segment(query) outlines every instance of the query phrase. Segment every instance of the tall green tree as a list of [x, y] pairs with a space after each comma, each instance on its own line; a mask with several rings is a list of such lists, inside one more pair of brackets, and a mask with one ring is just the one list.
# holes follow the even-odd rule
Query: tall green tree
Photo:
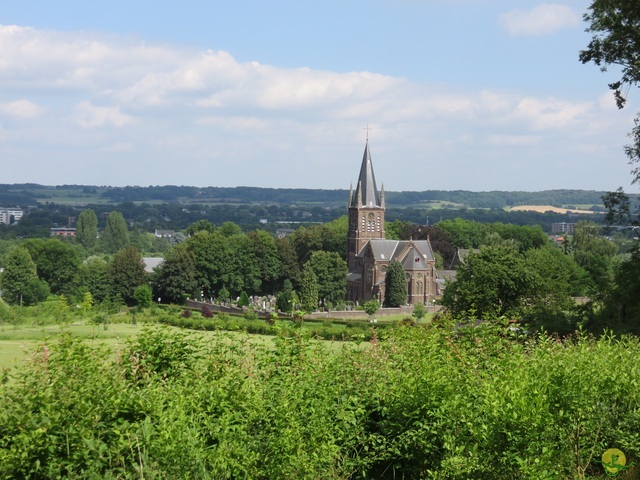
[[195, 222], [188, 226], [185, 232], [188, 236], [194, 236], [197, 232], [202, 231], [207, 231], [211, 233], [215, 231], [215, 225], [205, 219], [202, 219]]
[[277, 282], [279, 278], [281, 270], [281, 265], [274, 237], [268, 233], [262, 230], [256, 230], [247, 235], [251, 243], [254, 255], [257, 261], [261, 283], [260, 294], [275, 294], [277, 287]]
[[134, 293], [137, 287], [145, 283], [146, 275], [141, 254], [135, 247], [126, 247], [117, 252], [108, 268], [107, 275], [111, 285], [111, 292], [114, 297], [119, 297], [128, 305], [134, 305]]
[[300, 291], [300, 299], [301, 307], [306, 311], [310, 312], [316, 310], [318, 306], [319, 297], [318, 292], [318, 281], [313, 269], [306, 264], [302, 271]]
[[344, 300], [346, 293], [347, 264], [338, 253], [321, 251], [317, 251], [312, 253], [309, 261], [305, 264], [305, 268], [309, 268], [314, 272], [317, 282], [318, 296], [324, 307], [327, 302], [335, 303]]
[[[620, 76], [618, 80], [609, 84], [619, 108], [623, 108], [626, 103], [628, 88], [640, 84], [640, 9], [637, 2], [625, 0], [593, 0], [584, 18], [588, 25], [587, 32], [592, 33], [592, 38], [586, 49], [581, 51], [579, 57], [582, 63], [592, 62], [603, 70], [607, 70], [609, 66], [614, 65]], [[630, 135], [633, 143], [624, 148], [632, 164], [640, 161], [640, 117], [636, 117], [635, 126]], [[632, 173], [634, 182], [640, 180], [640, 168], [635, 168]]]
[[36, 265], [38, 277], [42, 280], [46, 281], [49, 286], [51, 293], [57, 295], [64, 294], [70, 297], [74, 294], [75, 280], [80, 265], [82, 260], [77, 245], [71, 244], [63, 241], [57, 238], [52, 238], [45, 241], [39, 239], [33, 240], [29, 240], [24, 244]]
[[196, 269], [194, 255], [186, 246], [177, 246], [168, 253], [163, 262], [155, 270], [152, 275], [152, 281], [154, 296], [156, 298], [160, 298], [162, 302], [167, 303], [182, 304], [186, 296], [193, 297], [198, 289], [198, 283], [196, 277]]
[[5, 258], [4, 265], [4, 270], [0, 276], [0, 287], [2, 290], [2, 297], [8, 304], [27, 305], [32, 305], [41, 301], [45, 300], [49, 292], [48, 286], [38, 278], [37, 273], [36, 266], [27, 250], [22, 247], [15, 247]]
[[280, 270], [278, 280], [278, 285], [284, 286], [284, 282], [288, 280], [295, 286], [299, 285], [301, 270], [296, 251], [288, 238], [287, 237], [276, 239], [276, 245], [280, 266]]
[[523, 308], [535, 297], [538, 277], [528, 269], [524, 256], [516, 248], [504, 245], [484, 247], [477, 253], [471, 253], [457, 271], [457, 277], [455, 282], [446, 287], [442, 300], [442, 304], [455, 314], [472, 315], [482, 318], [488, 318], [505, 315], [520, 316]]
[[76, 279], [76, 292], [90, 292], [94, 301], [99, 302], [103, 302], [110, 294], [111, 287], [107, 273], [108, 267], [107, 261], [98, 256], [91, 256], [84, 261], [79, 267]]
[[615, 244], [601, 235], [599, 226], [593, 222], [579, 222], [575, 227], [572, 241], [573, 253], [576, 263], [582, 267], [589, 275], [591, 279], [593, 287], [590, 293], [597, 296], [602, 296], [612, 285], [614, 273], [614, 258], [618, 249]]
[[98, 234], [98, 220], [95, 212], [91, 209], [87, 209], [79, 214], [76, 224], [76, 238], [86, 249], [90, 249], [95, 245]]
[[407, 300], [407, 287], [404, 269], [399, 262], [392, 260], [388, 265], [385, 280], [385, 292], [383, 305], [388, 308], [394, 308], [406, 304]]
[[129, 244], [129, 235], [126, 222], [122, 214], [116, 211], [112, 211], [107, 218], [107, 224], [104, 233], [104, 243], [106, 251], [113, 254]]
[[[231, 263], [230, 261], [232, 254], [228, 239], [218, 232], [199, 231], [191, 237], [181, 244], [192, 253], [195, 263], [195, 275], [198, 287], [203, 289], [206, 298], [214, 296], [224, 287], [230, 275]], [[231, 294], [238, 295], [241, 291], [233, 292], [232, 290]]]

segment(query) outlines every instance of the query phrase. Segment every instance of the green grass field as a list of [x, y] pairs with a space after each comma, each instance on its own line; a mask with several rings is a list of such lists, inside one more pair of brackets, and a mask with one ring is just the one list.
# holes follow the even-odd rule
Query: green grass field
[[[5, 326], [0, 332], [0, 370], [12, 367], [29, 358], [38, 345], [45, 340], [53, 340], [61, 334], [66, 333], [82, 338], [88, 342], [103, 343], [110, 347], [114, 352], [124, 345], [127, 339], [137, 335], [148, 324], [142, 323], [135, 325], [128, 323], [110, 323], [105, 330], [103, 325], [98, 325], [86, 323], [76, 323], [63, 326], [54, 325], [40, 326], [22, 326], [15, 329]], [[274, 337], [265, 335], [249, 334], [242, 332], [214, 331], [192, 331], [193, 335], [199, 337], [205, 342], [223, 342], [227, 343], [273, 345]], [[345, 348], [366, 348], [367, 342], [356, 344], [352, 342], [317, 340], [329, 346], [329, 350], [337, 352]], [[152, 324], [158, 328], [179, 330], [179, 328], [170, 326]]]

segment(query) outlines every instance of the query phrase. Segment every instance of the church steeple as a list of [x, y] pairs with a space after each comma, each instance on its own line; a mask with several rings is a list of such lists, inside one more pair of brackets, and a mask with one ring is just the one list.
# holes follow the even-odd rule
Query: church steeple
[[384, 188], [378, 193], [367, 139], [357, 184], [355, 191], [352, 184], [350, 189], [349, 210], [349, 221], [347, 255], [347, 262], [350, 270], [356, 267], [356, 257], [371, 239], [385, 239], [384, 219], [385, 209]]
[[364, 153], [356, 190], [351, 198], [350, 207], [356, 207], [360, 206], [369, 207], [382, 207], [381, 202], [376, 183], [368, 143], [368, 139], [365, 146]]

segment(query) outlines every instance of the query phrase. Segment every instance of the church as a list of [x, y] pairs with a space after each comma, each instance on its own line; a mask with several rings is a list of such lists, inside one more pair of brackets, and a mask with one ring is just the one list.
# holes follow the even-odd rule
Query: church
[[347, 260], [348, 266], [347, 289], [347, 300], [361, 302], [376, 299], [382, 303], [384, 299], [386, 270], [389, 263], [393, 260], [398, 261], [403, 266], [407, 287], [407, 304], [414, 304], [418, 303], [429, 304], [439, 295], [436, 277], [435, 257], [429, 240], [412, 241], [391, 240], [385, 238], [385, 209], [384, 184], [378, 192], [367, 138], [356, 189], [350, 188], [348, 211]]

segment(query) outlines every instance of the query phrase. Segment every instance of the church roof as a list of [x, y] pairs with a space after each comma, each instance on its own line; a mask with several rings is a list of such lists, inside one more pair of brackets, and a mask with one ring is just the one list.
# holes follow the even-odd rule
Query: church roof
[[[394, 260], [401, 261], [405, 270], [420, 270], [426, 268], [426, 261], [431, 261], [435, 259], [431, 246], [430, 241], [426, 240], [412, 241], [404, 241], [381, 239], [371, 239], [358, 255], [360, 258], [365, 255], [367, 248], [371, 248], [371, 253], [376, 261], [387, 261]], [[411, 262], [411, 268], [403, 264], [407, 261], [407, 257]], [[420, 259], [419, 262], [414, 262], [416, 257]]]
[[356, 189], [350, 200], [350, 207], [356, 207], [360, 206], [369, 207], [382, 207], [381, 202], [375, 179], [368, 143], [367, 141], [365, 148], [360, 172]]
[[426, 259], [426, 255], [423, 256], [422, 252], [417, 249], [412, 241], [407, 248], [402, 264], [404, 271], [424, 270], [427, 268]]

